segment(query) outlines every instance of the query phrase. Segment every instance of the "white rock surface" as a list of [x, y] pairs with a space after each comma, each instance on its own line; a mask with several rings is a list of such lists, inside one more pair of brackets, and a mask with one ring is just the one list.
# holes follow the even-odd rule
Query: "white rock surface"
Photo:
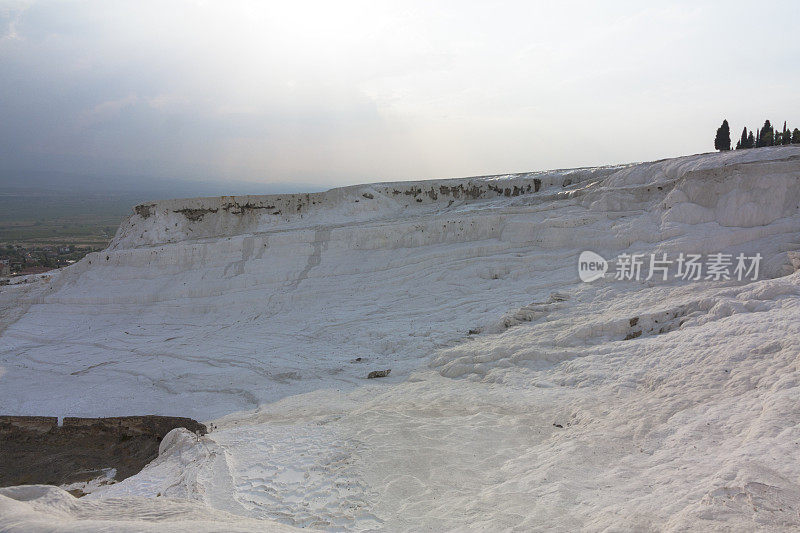
[[[5, 414], [96, 416], [155, 413], [212, 421], [217, 428], [202, 439], [177, 429], [165, 438], [159, 458], [137, 475], [68, 505], [52, 488], [34, 494], [0, 490], [0, 529], [9, 527], [3, 510], [14, 510], [18, 523], [43, 528], [57, 519], [109, 521], [120, 511], [132, 524], [161, 523], [196, 512], [201, 523], [262, 530], [284, 525], [342, 530], [498, 529], [597, 530], [791, 530], [800, 527], [800, 370], [800, 255], [800, 147], [780, 147], [687, 157], [635, 165], [456, 180], [363, 185], [308, 195], [171, 200], [145, 205], [122, 226], [110, 247], [47, 279], [0, 288], [0, 404]], [[588, 248], [609, 259], [620, 253], [762, 253], [761, 281], [625, 282], [608, 278], [584, 285], [577, 277], [577, 255]], [[392, 368], [388, 378], [366, 381], [368, 371]]]

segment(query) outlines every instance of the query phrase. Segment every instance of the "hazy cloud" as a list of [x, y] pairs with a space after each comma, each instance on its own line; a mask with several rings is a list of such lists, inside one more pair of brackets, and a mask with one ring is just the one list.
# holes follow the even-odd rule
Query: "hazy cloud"
[[735, 133], [768, 118], [800, 124], [800, 73], [796, 66], [800, 45], [795, 37], [800, 8], [796, 2], [669, 2], [651, 6], [638, 2], [365, 2], [108, 2], [91, 0], [76, 2], [5, 2], [0, 9], [0, 160], [3, 168], [166, 175], [181, 177], [331, 183], [480, 174], [648, 159], [709, 150], [714, 128], [727, 116]]

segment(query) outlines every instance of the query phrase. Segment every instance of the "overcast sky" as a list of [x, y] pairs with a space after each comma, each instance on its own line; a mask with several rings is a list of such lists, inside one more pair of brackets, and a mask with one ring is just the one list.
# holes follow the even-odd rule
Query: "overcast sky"
[[800, 1], [758, 2], [527, 1], [513, 2], [365, 2], [109, 1], [0, 1], [0, 170], [23, 169], [262, 181], [290, 181], [334, 185], [368, 181], [464, 176], [648, 160], [712, 150], [715, 127], [726, 117], [736, 138], [743, 126], [757, 126], [766, 118], [800, 128]]

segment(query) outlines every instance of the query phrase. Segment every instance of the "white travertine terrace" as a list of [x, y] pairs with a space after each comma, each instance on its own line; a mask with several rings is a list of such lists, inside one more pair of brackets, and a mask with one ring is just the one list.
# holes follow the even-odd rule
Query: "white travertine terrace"
[[[0, 412], [11, 415], [98, 416], [149, 414], [188, 416], [217, 427], [202, 439], [176, 429], [163, 441], [160, 457], [138, 475], [66, 505], [59, 489], [0, 489], [0, 530], [16, 515], [22, 523], [99, 520], [111, 529], [145, 527], [143, 516], [169, 531], [168, 517], [191, 511], [206, 529], [269, 529], [282, 525], [363, 531], [477, 528], [571, 530], [795, 529], [800, 527], [800, 407], [800, 148], [791, 146], [699, 155], [632, 165], [464, 179], [361, 185], [312, 194], [167, 200], [143, 204], [121, 227], [110, 247], [58, 273], [0, 289]], [[584, 285], [577, 278], [577, 256], [586, 249], [610, 259], [621, 253], [761, 253], [760, 281], [624, 282], [609, 278]], [[389, 377], [366, 381], [368, 371], [390, 369]]]

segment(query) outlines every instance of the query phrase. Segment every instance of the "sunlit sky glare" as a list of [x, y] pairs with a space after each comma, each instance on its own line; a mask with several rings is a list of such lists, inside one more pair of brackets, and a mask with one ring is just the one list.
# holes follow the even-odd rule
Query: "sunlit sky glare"
[[743, 126], [756, 127], [766, 119], [800, 128], [800, 1], [753, 2], [533, 1], [524, 2], [338, 1], [305, 2], [89, 0], [85, 1], [0, 1], [0, 171], [23, 169], [161, 176], [217, 180], [292, 181], [330, 186], [369, 181], [464, 176], [648, 160], [713, 150], [714, 129], [727, 117], [735, 140]]

